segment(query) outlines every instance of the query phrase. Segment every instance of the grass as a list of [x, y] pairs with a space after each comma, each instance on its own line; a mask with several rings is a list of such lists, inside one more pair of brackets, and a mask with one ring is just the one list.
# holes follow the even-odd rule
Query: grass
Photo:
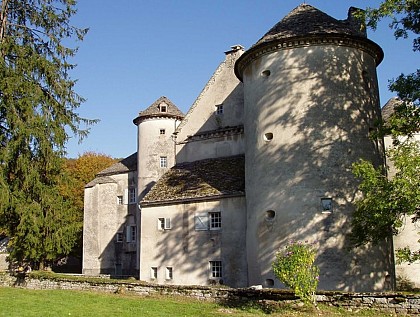
[[172, 317], [183, 316], [232, 316], [236, 317], [259, 316], [281, 317], [286, 316], [323, 316], [327, 317], [338, 316], [393, 316], [389, 313], [381, 313], [371, 310], [363, 310], [350, 312], [341, 308], [321, 306], [319, 310], [308, 307], [292, 307], [288, 306], [278, 307], [264, 305], [256, 303], [247, 303], [239, 306], [225, 305], [179, 297], [141, 297], [132, 295], [114, 294], [109, 294], [94, 292], [62, 290], [35, 290], [5, 287], [0, 287], [0, 316], [23, 316], [27, 317], [36, 316], [98, 316], [109, 317], [116, 316], [120, 317], [129, 316], [168, 316]]

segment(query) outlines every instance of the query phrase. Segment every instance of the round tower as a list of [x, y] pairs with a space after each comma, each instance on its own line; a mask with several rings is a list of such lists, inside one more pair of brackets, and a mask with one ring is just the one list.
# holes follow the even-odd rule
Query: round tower
[[162, 96], [145, 110], [139, 113], [138, 117], [132, 121], [138, 126], [138, 187], [138, 202], [142, 199], [161, 176], [170, 168], [175, 164], [175, 143], [172, 135], [183, 116], [182, 112], [167, 98]]
[[379, 46], [367, 38], [360, 25], [352, 15], [354, 8], [350, 8], [348, 19], [337, 20], [309, 5], [301, 4], [277, 24], [236, 62], [235, 73], [244, 85], [244, 110], [246, 178], [248, 275], [250, 285], [259, 284], [282, 287], [272, 274], [271, 266], [276, 252], [292, 240], [313, 243], [318, 248], [317, 261], [321, 272], [319, 289], [361, 290], [383, 289], [388, 286], [392, 259], [390, 245], [349, 251], [348, 236], [358, 184], [351, 171], [352, 164], [362, 158], [372, 161], [376, 164], [383, 164], [383, 147], [379, 142], [373, 141], [370, 137], [380, 113], [376, 68], [383, 58], [383, 52]]

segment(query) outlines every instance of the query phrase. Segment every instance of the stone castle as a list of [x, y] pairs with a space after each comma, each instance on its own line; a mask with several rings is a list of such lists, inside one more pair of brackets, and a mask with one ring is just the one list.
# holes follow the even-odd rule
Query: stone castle
[[232, 46], [185, 116], [167, 97], [162, 97], [136, 116], [134, 123], [138, 128], [137, 152], [98, 174], [85, 188], [85, 206], [83, 260], [83, 273], [88, 275], [109, 274], [116, 276], [134, 276], [145, 281], [166, 284], [199, 285], [222, 284], [237, 288], [258, 285], [265, 287], [283, 287], [270, 270], [276, 251], [282, 248], [291, 240], [315, 243], [318, 251], [317, 263], [320, 268], [320, 289], [349, 290], [384, 290], [392, 288], [394, 283], [393, 249], [390, 241], [381, 245], [355, 249], [349, 247], [350, 219], [358, 197], [357, 182], [351, 171], [351, 164], [364, 157], [378, 165], [384, 164], [384, 148], [382, 140], [373, 140], [369, 137], [381, 115], [376, 70], [383, 57], [383, 50], [369, 39], [353, 15], [356, 9], [350, 7], [347, 20], [338, 20], [307, 4], [302, 4], [293, 10], [270, 30], [247, 51], [241, 45]]

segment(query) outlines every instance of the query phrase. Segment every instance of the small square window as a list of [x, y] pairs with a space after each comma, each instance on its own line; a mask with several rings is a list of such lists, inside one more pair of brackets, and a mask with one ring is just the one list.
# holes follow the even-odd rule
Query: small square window
[[158, 218], [158, 230], [170, 230], [171, 228], [171, 219], [169, 218]]
[[217, 115], [220, 115], [224, 113], [224, 110], [223, 105], [216, 105], [216, 107], [215, 111]]
[[156, 267], [151, 267], [151, 279], [157, 279], [158, 272], [158, 268]]
[[171, 267], [166, 267], [166, 280], [172, 280], [173, 278], [173, 268]]
[[132, 204], [136, 203], [137, 198], [136, 195], [136, 188], [132, 187], [131, 188], [130, 187], [128, 191], [129, 197], [129, 203]]
[[123, 205], [123, 196], [117, 196], [117, 204], [119, 205]]
[[166, 156], [162, 156], [161, 158], [160, 156], [160, 167], [163, 168], [167, 168], [167, 158]]
[[210, 261], [210, 278], [221, 278], [222, 276], [222, 262], [220, 261]]
[[221, 212], [211, 212], [209, 213], [210, 225], [210, 230], [214, 230], [221, 229]]
[[321, 201], [322, 213], [331, 213], [333, 210], [332, 202], [332, 198], [321, 198]]
[[165, 131], [166, 133], [165, 129], [160, 129], [160, 135], [165, 135]]
[[160, 107], [160, 112], [167, 112], [167, 108], [166, 104], [161, 104]]
[[116, 241], [119, 242], [123, 242], [123, 233], [121, 232], [117, 232], [116, 237]]

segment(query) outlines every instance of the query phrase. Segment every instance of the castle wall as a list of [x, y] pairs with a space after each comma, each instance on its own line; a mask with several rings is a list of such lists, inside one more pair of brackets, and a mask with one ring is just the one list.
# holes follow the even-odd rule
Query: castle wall
[[243, 125], [243, 89], [242, 84], [236, 77], [234, 73], [234, 63], [244, 51], [240, 46], [227, 53], [225, 61], [221, 63], [194, 103], [177, 130], [177, 163], [188, 162], [202, 159], [236, 155], [244, 153], [243, 142], [243, 137], [237, 136], [237, 132], [229, 133], [226, 129]]
[[[85, 188], [84, 210], [83, 255], [83, 273], [88, 275], [109, 274], [118, 276], [129, 275], [134, 276], [138, 270], [138, 264], [136, 254], [136, 248], [137, 244], [136, 240], [127, 239], [127, 232], [130, 227], [136, 227], [136, 211], [137, 205], [136, 200], [130, 201], [129, 193], [129, 189], [135, 189], [136, 172], [130, 172], [115, 175], [111, 175], [114, 182], [96, 184], [94, 187]], [[121, 201], [117, 200], [120, 195]]]
[[[390, 246], [386, 245], [375, 248], [349, 250], [347, 235], [350, 231], [350, 220], [355, 200], [358, 196], [357, 183], [351, 172], [351, 164], [363, 158], [373, 161], [377, 165], [383, 164], [382, 158], [383, 146], [369, 138], [369, 133], [380, 113], [375, 60], [367, 52], [351, 47], [327, 45], [314, 45], [276, 50], [270, 53], [262, 54], [244, 69], [243, 76], [245, 99], [246, 170], [247, 224], [248, 275], [250, 284], [263, 284], [271, 279], [275, 279], [275, 287], [281, 287], [271, 272], [271, 264], [278, 249], [283, 247], [291, 240], [307, 241], [315, 244], [318, 250], [317, 261], [321, 271], [319, 288], [324, 289], [351, 290], [382, 290], [390, 286], [389, 279], [392, 273]], [[332, 198], [332, 211], [323, 212], [321, 198]]]
[[[164, 206], [148, 207], [143, 207], [141, 211], [142, 217], [141, 230], [142, 234], [140, 279], [162, 284], [195, 285], [205, 285], [222, 283], [234, 287], [247, 287], [247, 270], [245, 240], [246, 225], [245, 204], [245, 197], [234, 197], [232, 198], [224, 198], [217, 201], [189, 202]], [[221, 227], [211, 229], [208, 222], [209, 212], [221, 212]], [[222, 277], [213, 277], [210, 270], [210, 261], [222, 261]], [[170, 219], [170, 228], [162, 229], [159, 219]], [[168, 268], [172, 268], [173, 278], [168, 278], [167, 273]], [[156, 268], [156, 277], [153, 276], [152, 268]]]

